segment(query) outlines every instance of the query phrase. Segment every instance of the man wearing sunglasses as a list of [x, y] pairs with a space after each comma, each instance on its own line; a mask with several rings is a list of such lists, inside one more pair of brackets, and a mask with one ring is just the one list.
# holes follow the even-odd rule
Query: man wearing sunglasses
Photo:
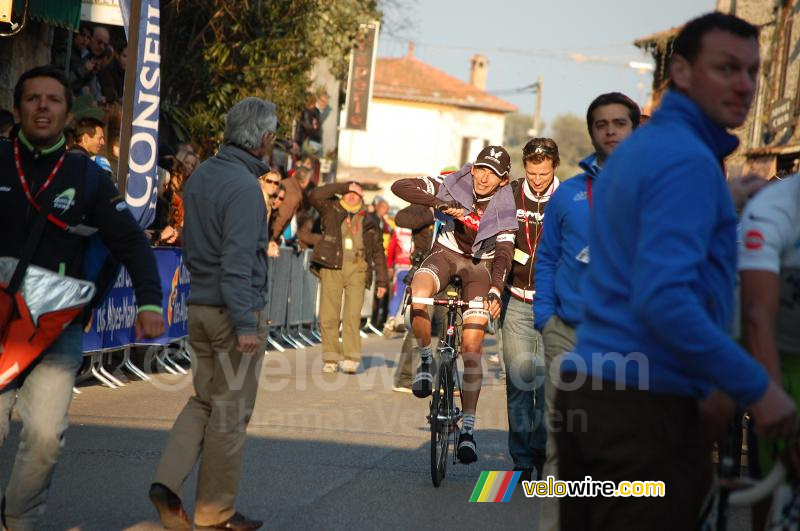
[[[550, 199], [547, 210], [547, 218], [537, 253], [535, 272], [536, 296], [533, 303], [535, 328], [541, 332], [544, 343], [546, 380], [545, 387], [545, 406], [548, 413], [554, 409], [556, 387], [550, 368], [554, 358], [573, 349], [576, 342], [576, 328], [580, 322], [582, 302], [581, 283], [590, 259], [588, 243], [590, 210], [592, 205], [592, 188], [605, 161], [622, 141], [639, 126], [641, 114], [638, 105], [622, 93], [613, 92], [600, 95], [590, 105], [587, 112], [587, 126], [595, 152], [579, 163], [584, 172], [564, 182]], [[543, 531], [558, 530], [558, 498], [542, 498], [539, 528]], [[548, 426], [547, 455], [543, 476], [557, 476], [557, 455], [552, 426]]]
[[551, 138], [533, 138], [525, 145], [523, 151], [524, 177], [511, 183], [516, 205], [516, 215], [519, 226], [511, 269], [503, 297], [503, 306], [499, 327], [503, 360], [507, 372], [506, 385], [509, 428], [508, 447], [516, 470], [522, 472], [521, 480], [532, 480], [532, 471], [537, 470], [537, 479], [542, 479], [547, 433], [544, 423], [544, 348], [541, 333], [534, 328], [531, 306], [535, 296], [534, 263], [543, 230], [545, 210], [550, 198], [560, 184], [555, 172], [560, 162], [558, 145]]

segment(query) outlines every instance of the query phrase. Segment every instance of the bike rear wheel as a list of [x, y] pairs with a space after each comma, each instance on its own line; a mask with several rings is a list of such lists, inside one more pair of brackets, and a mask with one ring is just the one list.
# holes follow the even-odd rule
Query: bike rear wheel
[[432, 396], [430, 411], [431, 449], [431, 475], [434, 487], [439, 487], [446, 473], [446, 467], [449, 445], [451, 421], [450, 416], [452, 409], [452, 394], [450, 370], [449, 364], [441, 363], [437, 375], [437, 383]]

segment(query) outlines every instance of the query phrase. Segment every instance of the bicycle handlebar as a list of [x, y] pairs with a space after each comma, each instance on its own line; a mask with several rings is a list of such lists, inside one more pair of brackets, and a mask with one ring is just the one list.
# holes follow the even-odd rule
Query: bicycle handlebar
[[781, 461], [777, 461], [768, 475], [761, 480], [756, 481], [751, 485], [741, 489], [733, 491], [729, 494], [728, 501], [729, 505], [742, 506], [750, 506], [772, 494], [785, 479], [787, 472], [785, 466]]
[[455, 201], [451, 201], [445, 202], [438, 203], [435, 207], [437, 211], [443, 212], [449, 209], [463, 208], [459, 202]]
[[437, 299], [430, 297], [411, 297], [411, 303], [441, 306], [448, 306], [453, 305], [465, 309], [484, 309], [484, 301], [465, 301], [453, 299]]

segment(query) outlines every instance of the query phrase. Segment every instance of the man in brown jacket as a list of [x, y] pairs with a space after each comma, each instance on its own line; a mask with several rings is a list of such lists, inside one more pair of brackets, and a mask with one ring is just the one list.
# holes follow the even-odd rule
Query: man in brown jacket
[[[340, 370], [348, 374], [355, 374], [361, 359], [360, 328], [360, 313], [363, 303], [365, 290], [371, 287], [375, 271], [378, 299], [385, 295], [388, 282], [388, 271], [379, 229], [366, 213], [361, 186], [355, 183], [333, 183], [314, 189], [309, 196], [311, 204], [320, 213], [322, 229], [322, 239], [315, 245], [311, 260], [313, 273], [319, 275], [321, 282], [320, 315], [324, 363], [323, 372], [330, 373]], [[342, 347], [339, 343], [340, 314], [342, 327]]]
[[285, 199], [276, 212], [274, 220], [271, 224], [270, 235], [270, 241], [278, 242], [286, 227], [295, 215], [305, 214], [310, 209], [310, 203], [308, 199], [308, 194], [315, 188], [311, 179], [311, 170], [303, 166], [298, 166], [293, 176], [283, 180], [282, 182], [286, 190]]

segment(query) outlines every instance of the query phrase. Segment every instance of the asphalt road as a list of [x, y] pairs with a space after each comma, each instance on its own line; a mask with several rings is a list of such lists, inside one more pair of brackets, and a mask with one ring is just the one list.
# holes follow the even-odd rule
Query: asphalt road
[[[262, 369], [261, 387], [248, 433], [238, 507], [244, 514], [265, 520], [265, 529], [536, 529], [538, 500], [525, 497], [519, 486], [509, 503], [468, 503], [470, 496], [482, 470], [511, 470], [506, 441], [505, 385], [498, 378], [498, 362], [487, 360], [477, 420], [480, 461], [471, 465], [448, 465], [447, 476], [440, 488], [433, 488], [429, 474], [429, 433], [425, 418], [428, 401], [392, 391], [392, 381], [401, 341], [371, 337], [363, 342], [364, 359], [357, 375], [322, 375], [320, 347], [281, 353], [271, 350]], [[146, 495], [171, 425], [192, 390], [190, 378], [158, 374], [154, 382], [134, 381], [116, 391], [88, 382], [72, 402], [66, 446], [56, 471], [42, 529], [116, 530], [121, 529], [161, 529]], [[0, 484], [5, 486], [18, 440], [19, 423], [15, 421], [10, 438], [0, 450]], [[750, 529], [746, 510], [733, 513], [730, 530]], [[195, 477], [191, 477], [182, 496], [191, 515]], [[497, 351], [492, 339], [487, 340], [487, 356]]]
[[[498, 365], [490, 361], [479, 406], [477, 440], [481, 459], [473, 465], [449, 465], [443, 486], [434, 489], [429, 476], [429, 433], [425, 419], [428, 401], [392, 391], [392, 377], [401, 342], [371, 336], [363, 344], [365, 354], [358, 375], [321, 375], [320, 347], [282, 353], [271, 350], [262, 371], [262, 384], [248, 434], [238, 507], [244, 514], [265, 520], [267, 529], [391, 529], [460, 527], [465, 528], [533, 528], [536, 522], [537, 501], [525, 498], [520, 486], [509, 503], [467, 503], [482, 470], [509, 470], [513, 467], [506, 450], [505, 386], [497, 379]], [[161, 528], [146, 495], [170, 427], [191, 392], [190, 379], [158, 375], [155, 383], [135, 381], [115, 391], [93, 383], [80, 388], [83, 394], [75, 395], [70, 412], [71, 423], [64, 452], [57, 467], [42, 528], [96, 530]], [[18, 441], [19, 423], [15, 422], [10, 438], [0, 451], [0, 481], [5, 485]], [[188, 511], [193, 507], [194, 481], [192, 477], [183, 494]]]

